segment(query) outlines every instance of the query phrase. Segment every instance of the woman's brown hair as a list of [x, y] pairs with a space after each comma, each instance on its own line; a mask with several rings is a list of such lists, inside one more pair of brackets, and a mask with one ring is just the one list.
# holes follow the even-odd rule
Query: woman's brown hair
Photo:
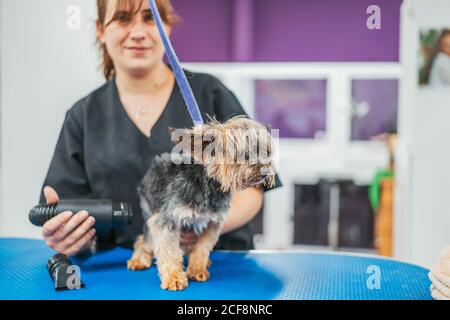
[[[155, 0], [163, 21], [168, 25], [172, 27], [175, 23], [179, 21], [179, 17], [175, 13], [170, 0]], [[106, 45], [102, 44], [97, 38], [97, 43], [100, 49], [100, 52], [102, 56], [102, 67], [104, 76], [108, 80], [112, 78], [115, 74], [115, 68], [112, 60], [107, 50]], [[130, 11], [134, 14], [137, 14], [141, 8], [144, 0], [118, 0], [115, 10], [116, 12], [121, 10]], [[98, 21], [101, 27], [103, 28], [113, 21], [116, 19], [114, 18], [108, 22], [105, 21], [106, 17], [107, 7], [109, 0], [97, 0]]]

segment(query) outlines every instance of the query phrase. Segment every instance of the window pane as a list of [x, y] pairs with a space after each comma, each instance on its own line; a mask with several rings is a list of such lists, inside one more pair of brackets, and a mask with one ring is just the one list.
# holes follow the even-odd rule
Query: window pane
[[270, 125], [272, 129], [280, 129], [280, 138], [323, 138], [326, 125], [326, 94], [327, 84], [326, 80], [257, 80], [255, 84], [255, 112], [257, 120], [266, 125]]
[[372, 137], [382, 133], [397, 131], [397, 116], [398, 94], [398, 80], [394, 79], [381, 80], [352, 80], [352, 117], [351, 140], [368, 140]]

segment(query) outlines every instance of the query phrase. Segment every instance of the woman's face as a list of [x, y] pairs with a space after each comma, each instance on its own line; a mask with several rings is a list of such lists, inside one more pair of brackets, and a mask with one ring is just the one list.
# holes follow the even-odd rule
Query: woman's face
[[442, 38], [441, 47], [441, 51], [447, 55], [450, 56], [450, 33]]
[[[106, 16], [105, 20], [101, 26], [97, 21], [97, 33], [101, 43], [106, 45], [107, 50], [114, 64], [117, 73], [123, 71], [135, 75], [143, 75], [147, 73], [160, 63], [163, 63], [164, 48], [151, 12], [148, 1], [143, 1], [138, 13], [136, 14], [128, 7], [128, 11], [116, 10], [116, 6], [117, 0], [109, 0], [107, 5]], [[170, 34], [170, 28], [165, 24], [166, 32]]]

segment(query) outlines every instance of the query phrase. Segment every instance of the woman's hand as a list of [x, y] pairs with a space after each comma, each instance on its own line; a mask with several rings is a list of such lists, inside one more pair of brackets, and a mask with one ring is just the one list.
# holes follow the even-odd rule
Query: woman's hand
[[185, 233], [181, 233], [180, 239], [180, 243], [181, 245], [190, 246], [195, 245], [198, 240], [199, 237], [193, 232], [183, 232]]
[[[95, 219], [89, 216], [88, 211], [81, 211], [74, 215], [72, 212], [64, 212], [47, 221], [43, 226], [42, 233], [44, 239], [49, 247], [67, 256], [73, 256], [87, 249], [92, 243], [95, 233], [95, 229], [92, 228], [95, 223]], [[44, 189], [44, 194], [47, 204], [53, 204], [59, 201], [58, 195], [53, 188], [46, 186]]]

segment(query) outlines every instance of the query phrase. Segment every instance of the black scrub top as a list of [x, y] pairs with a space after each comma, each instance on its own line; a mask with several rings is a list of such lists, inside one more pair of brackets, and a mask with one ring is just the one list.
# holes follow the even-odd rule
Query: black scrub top
[[[143, 220], [136, 188], [148, 169], [155, 156], [172, 150], [174, 143], [170, 140], [169, 127], [180, 128], [189, 128], [194, 126], [185, 105], [179, 87], [175, 84], [168, 102], [160, 117], [154, 125], [149, 138], [140, 131], [129, 117], [120, 101], [115, 79], [113, 78], [78, 102], [67, 111], [63, 125], [48, 172], [43, 186], [53, 186], [61, 199], [87, 198], [100, 199], [98, 198], [110, 199], [116, 202], [128, 202], [132, 204], [134, 215], [133, 224], [123, 229], [97, 235], [98, 247], [119, 246], [131, 247], [137, 235], [142, 234]], [[198, 103], [203, 118], [206, 122], [209, 114], [222, 122], [233, 116], [246, 114], [234, 94], [230, 91], [216, 78], [210, 75], [185, 71], [187, 77]], [[246, 250], [253, 249], [252, 232], [248, 224], [239, 229], [221, 236], [215, 249], [236, 250]], [[40, 203], [45, 203], [43, 192], [41, 192]], [[275, 187], [282, 186], [277, 176]]]

